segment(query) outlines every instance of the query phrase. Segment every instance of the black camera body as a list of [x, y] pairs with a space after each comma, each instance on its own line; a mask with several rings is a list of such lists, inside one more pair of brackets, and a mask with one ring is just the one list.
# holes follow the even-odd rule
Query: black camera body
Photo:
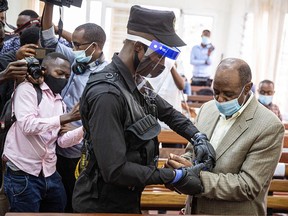
[[59, 6], [63, 7], [62, 6], [70, 7], [72, 5], [76, 7], [80, 7], [81, 9], [82, 1], [83, 0], [39, 0], [42, 1], [46, 2]]
[[27, 69], [28, 67], [27, 72], [33, 77], [31, 78], [37, 79], [42, 76], [43, 76], [43, 75], [40, 63], [39, 64], [39, 60], [38, 60], [34, 57], [26, 57], [25, 59], [27, 63]]

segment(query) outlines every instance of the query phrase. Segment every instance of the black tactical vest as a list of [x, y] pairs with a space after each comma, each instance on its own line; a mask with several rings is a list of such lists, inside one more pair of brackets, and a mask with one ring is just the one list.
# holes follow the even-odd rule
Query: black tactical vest
[[[156, 118], [157, 114], [157, 108], [155, 104], [152, 99], [146, 98], [143, 106], [135, 97], [132, 93], [127, 90], [124, 80], [119, 73], [115, 72], [108, 72], [104, 69], [103, 71], [91, 75], [82, 95], [82, 98], [84, 98], [87, 92], [93, 86], [102, 83], [107, 83], [116, 87], [121, 93], [124, 97], [127, 104], [127, 114], [126, 119], [124, 123], [124, 132], [125, 140], [127, 148], [127, 152], [126, 156], [128, 161], [144, 165], [157, 165], [157, 161], [159, 153], [159, 149], [157, 137], [160, 132], [161, 128]], [[84, 128], [87, 129], [88, 122], [87, 117], [82, 115], [83, 123]], [[88, 106], [85, 101], [81, 100], [80, 107]], [[85, 137], [89, 142], [89, 131]]]

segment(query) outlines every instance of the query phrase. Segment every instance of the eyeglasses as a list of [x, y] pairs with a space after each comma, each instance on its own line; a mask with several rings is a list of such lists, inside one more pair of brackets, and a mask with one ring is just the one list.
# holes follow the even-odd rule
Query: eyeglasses
[[80, 46], [88, 45], [92, 43], [93, 42], [83, 43], [81, 44], [77, 42], [73, 42], [72, 40], [72, 46], [78, 49], [80, 48]]

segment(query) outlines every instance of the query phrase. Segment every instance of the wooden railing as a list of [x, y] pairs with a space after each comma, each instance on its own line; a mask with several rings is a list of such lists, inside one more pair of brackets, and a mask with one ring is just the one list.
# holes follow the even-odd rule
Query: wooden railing
[[194, 108], [199, 108], [205, 103], [213, 99], [213, 96], [211, 95], [191, 95], [187, 97], [187, 101], [188, 105]]

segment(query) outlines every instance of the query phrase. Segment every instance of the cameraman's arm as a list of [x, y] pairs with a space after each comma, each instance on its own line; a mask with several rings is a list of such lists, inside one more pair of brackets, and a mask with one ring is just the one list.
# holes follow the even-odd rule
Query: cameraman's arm
[[[67, 31], [63, 29], [62, 28], [62, 32], [61, 36], [66, 40], [69, 42], [72, 42], [72, 33]], [[58, 26], [54, 26], [54, 30], [57, 35], [58, 33]]]
[[41, 43], [43, 45], [46, 47], [55, 47], [55, 43], [56, 45], [58, 41], [55, 35], [54, 28], [52, 21], [53, 13], [53, 4], [49, 3], [46, 2], [45, 5], [42, 16], [42, 37], [40, 37]]
[[44, 8], [42, 16], [42, 29], [43, 31], [49, 29], [53, 26], [52, 20], [53, 16], [53, 4], [49, 3], [46, 2]]

